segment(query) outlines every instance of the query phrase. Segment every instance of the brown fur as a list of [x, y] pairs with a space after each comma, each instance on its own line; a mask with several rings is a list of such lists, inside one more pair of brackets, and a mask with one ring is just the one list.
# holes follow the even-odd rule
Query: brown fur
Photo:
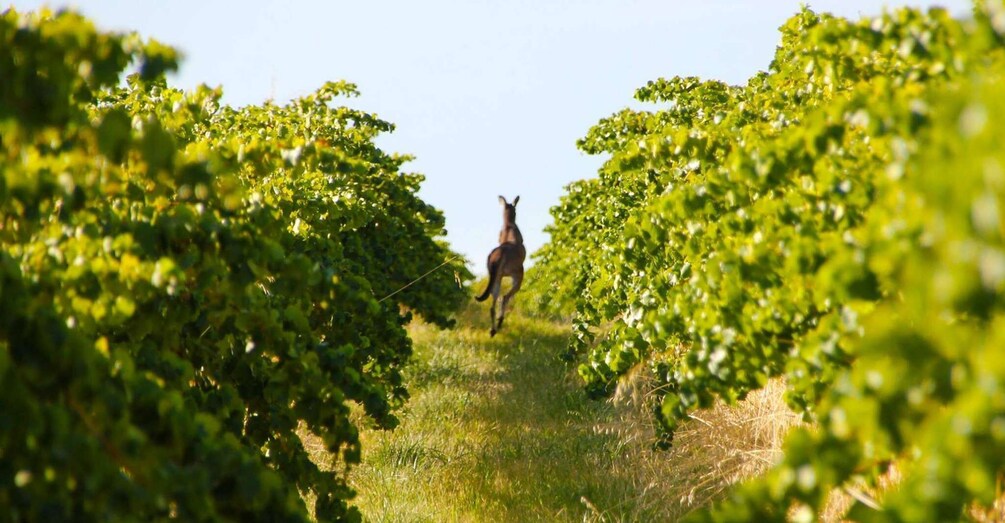
[[[499, 236], [500, 245], [491, 251], [487, 260], [489, 275], [488, 286], [480, 296], [476, 297], [476, 301], [484, 301], [490, 294], [494, 297], [490, 308], [491, 322], [490, 334], [494, 336], [499, 329], [501, 329], [507, 306], [511, 298], [521, 287], [524, 271], [523, 264], [526, 257], [526, 250], [523, 244], [523, 238], [515, 222], [516, 216], [515, 207], [519, 200], [519, 195], [515, 198], [512, 204], [506, 202], [505, 197], [499, 196], [500, 202], [503, 206], [503, 226]], [[496, 318], [496, 304], [501, 294], [501, 281], [503, 277], [510, 277], [512, 281], [512, 287], [503, 297], [500, 313]]]

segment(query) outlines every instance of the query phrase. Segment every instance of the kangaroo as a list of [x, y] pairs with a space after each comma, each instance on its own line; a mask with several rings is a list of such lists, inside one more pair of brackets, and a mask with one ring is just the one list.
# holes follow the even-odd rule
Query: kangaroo
[[[518, 195], [510, 205], [503, 196], [499, 196], [499, 200], [503, 207], [503, 226], [499, 235], [499, 241], [500, 245], [492, 250], [487, 259], [489, 274], [488, 286], [482, 294], [475, 299], [479, 302], [483, 301], [491, 294], [493, 298], [490, 310], [491, 326], [490, 335], [494, 336], [502, 326], [507, 306], [513, 295], [520, 289], [524, 273], [523, 265], [526, 255], [526, 251], [520, 231], [515, 222], [516, 216], [515, 208], [519, 200]], [[501, 290], [501, 279], [506, 276], [512, 278], [512, 287], [503, 297], [500, 313], [496, 317], [496, 304], [499, 298]]]

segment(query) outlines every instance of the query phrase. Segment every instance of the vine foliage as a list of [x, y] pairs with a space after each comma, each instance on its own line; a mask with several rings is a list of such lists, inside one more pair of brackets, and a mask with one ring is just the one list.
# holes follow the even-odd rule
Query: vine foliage
[[598, 122], [578, 144], [585, 152], [611, 155], [595, 178], [573, 183], [553, 213], [552, 242], [537, 253], [537, 285], [546, 287], [544, 308], [574, 313], [574, 341], [570, 350], [589, 391], [601, 397], [612, 392], [620, 378], [639, 366], [650, 370], [660, 387], [654, 414], [667, 445], [681, 420], [718, 399], [733, 403], [777, 376], [786, 379], [788, 403], [816, 425], [795, 431], [786, 444], [784, 461], [768, 476], [738, 490], [730, 502], [694, 519], [746, 521], [798, 518], [815, 519], [832, 489], [852, 481], [872, 480], [892, 462], [904, 464], [904, 484], [882, 501], [879, 514], [862, 504], [852, 508], [852, 518], [884, 517], [892, 520], [957, 519], [971, 501], [990, 502], [1005, 468], [1005, 337], [1005, 156], [1004, 8], [997, 1], [980, 2], [969, 20], [955, 20], [945, 10], [902, 9], [855, 21], [802, 10], [781, 27], [781, 43], [769, 68], [740, 86], [680, 77], [652, 82], [636, 91], [636, 99], [657, 104], [652, 111], [624, 110]]
[[[163, 75], [179, 62], [173, 48], [130, 34], [103, 33], [76, 13], [6, 11], [0, 17], [0, 234], [0, 428], [0, 502], [15, 520], [123, 519], [256, 520], [359, 519], [344, 472], [360, 459], [359, 420], [389, 429], [397, 423], [394, 412], [407, 397], [400, 371], [412, 348], [403, 326], [416, 313], [444, 328], [467, 293], [461, 284], [472, 277], [445, 243], [443, 214], [416, 197], [423, 176], [401, 171], [408, 157], [388, 154], [374, 145], [375, 137], [394, 128], [377, 116], [337, 104], [338, 99], [357, 94], [353, 85], [336, 81], [292, 102], [233, 108], [221, 103], [221, 91], [203, 86], [188, 93], [168, 86]], [[333, 463], [312, 463], [299, 436], [315, 434], [333, 456]], [[381, 299], [451, 258], [447, 266], [386, 301]], [[350, 417], [350, 404], [360, 404], [365, 417]]]

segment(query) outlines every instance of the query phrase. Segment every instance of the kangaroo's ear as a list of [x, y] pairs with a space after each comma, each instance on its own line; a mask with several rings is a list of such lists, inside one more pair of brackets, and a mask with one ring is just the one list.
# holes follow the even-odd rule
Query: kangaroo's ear
[[517, 196], [513, 201], [512, 205], [516, 206], [519, 201], [520, 197], [521, 196]]
[[505, 206], [507, 204], [506, 200], [502, 195], [498, 196], [500, 204]]

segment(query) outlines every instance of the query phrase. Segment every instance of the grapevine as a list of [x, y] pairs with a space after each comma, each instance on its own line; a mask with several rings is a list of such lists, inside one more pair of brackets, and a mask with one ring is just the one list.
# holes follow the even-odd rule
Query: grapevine
[[[394, 127], [374, 115], [334, 103], [357, 92], [353, 85], [336, 81], [289, 103], [232, 108], [221, 103], [222, 91], [203, 86], [187, 93], [167, 86], [163, 73], [178, 66], [174, 49], [136, 36], [99, 32], [83, 17], [69, 12], [20, 14], [10, 9], [0, 17], [0, 156], [0, 388], [0, 502], [16, 520], [118, 519], [253, 520], [359, 519], [344, 472], [360, 459], [359, 427], [350, 417], [350, 403], [361, 405], [371, 423], [390, 429], [397, 421], [394, 412], [407, 397], [400, 372], [412, 349], [403, 327], [414, 313], [444, 327], [467, 293], [459, 283], [472, 277], [458, 260], [387, 301], [379, 299], [454, 256], [440, 238], [445, 234], [443, 214], [416, 197], [422, 175], [401, 172], [408, 156], [390, 155], [374, 146], [374, 137]], [[314, 464], [299, 437], [305, 431], [319, 437], [334, 462]], [[119, 82], [130, 63], [137, 71]], [[302, 494], [316, 501], [309, 511]]]
[[[882, 510], [893, 519], [920, 519], [927, 513], [955, 520], [969, 501], [989, 502], [1002, 470], [1002, 412], [1000, 364], [1002, 296], [1001, 254], [1003, 186], [999, 183], [1001, 130], [1002, 8], [1000, 2], [981, 3], [972, 20], [956, 20], [943, 10], [902, 9], [856, 22], [804, 9], [783, 25], [781, 43], [769, 68], [738, 87], [688, 77], [654, 81], [636, 92], [636, 99], [658, 103], [653, 111], [625, 110], [599, 122], [578, 145], [586, 152], [611, 154], [596, 178], [572, 184], [553, 214], [552, 242], [538, 254], [537, 284], [547, 286], [552, 300], [543, 305], [575, 313], [573, 354], [589, 391], [597, 395], [611, 394], [621, 377], [643, 366], [656, 376], [661, 397], [654, 409], [666, 445], [689, 412], [721, 400], [736, 402], [774, 377], [785, 377], [788, 403], [816, 426], [795, 432], [786, 448], [785, 462], [765, 479], [744, 488], [714, 518], [741, 520], [783, 519], [794, 510], [810, 519], [818, 515], [831, 489], [857, 477], [873, 478], [893, 461], [912, 456], [903, 488], [883, 502]], [[852, 517], [876, 515], [860, 505]], [[966, 471], [949, 472], [959, 459]]]

